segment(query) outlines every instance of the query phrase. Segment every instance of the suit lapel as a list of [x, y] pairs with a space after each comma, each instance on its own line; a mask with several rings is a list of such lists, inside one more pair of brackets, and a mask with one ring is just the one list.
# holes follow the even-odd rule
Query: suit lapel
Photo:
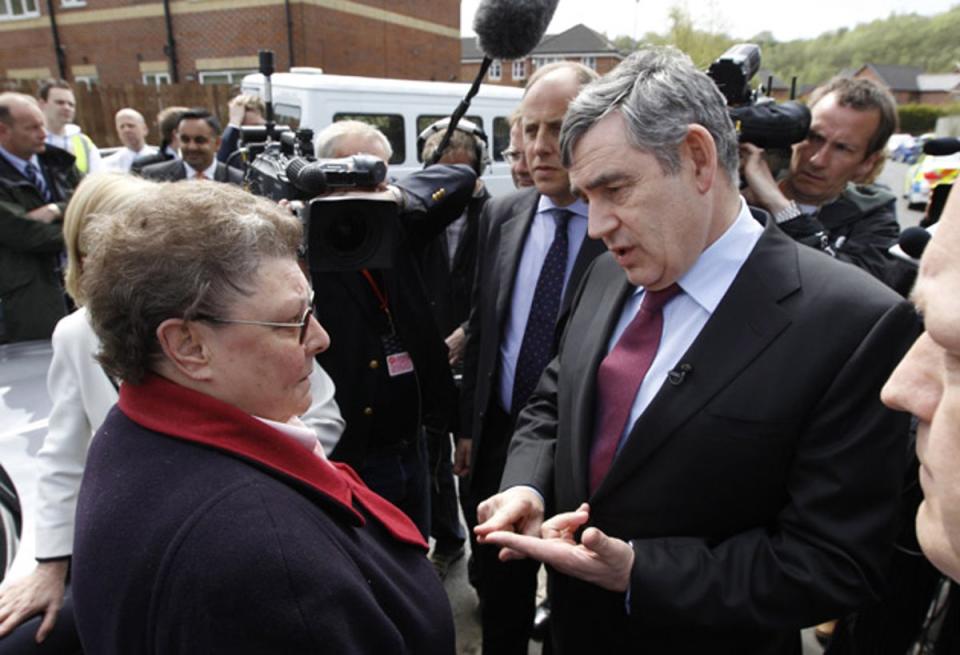
[[674, 431], [699, 411], [789, 326], [791, 317], [779, 306], [780, 301], [800, 288], [796, 245], [771, 221], [727, 292], [697, 338], [679, 361], [693, 367], [681, 384], [676, 385], [667, 380], [633, 427], [625, 444], [594, 497], [603, 496], [632, 474], [636, 468], [646, 462]]
[[515, 207], [515, 211], [512, 217], [504, 221], [500, 227], [500, 236], [497, 257], [497, 269], [499, 273], [499, 281], [496, 300], [496, 315], [497, 325], [501, 325], [512, 293], [517, 270], [522, 253], [525, 238], [532, 223], [540, 194], [532, 193], [522, 197]]
[[563, 296], [559, 310], [559, 316], [563, 316], [569, 309], [584, 273], [594, 258], [606, 251], [606, 247], [602, 241], [585, 236], [574, 263], [568, 283]]

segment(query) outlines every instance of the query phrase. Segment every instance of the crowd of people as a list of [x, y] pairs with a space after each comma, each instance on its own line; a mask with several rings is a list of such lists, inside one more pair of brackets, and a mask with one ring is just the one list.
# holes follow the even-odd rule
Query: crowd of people
[[[468, 578], [477, 593], [484, 654], [527, 653], [532, 635], [544, 631], [544, 653], [799, 654], [801, 629], [821, 623], [829, 654], [902, 653], [924, 640], [945, 654], [960, 646], [960, 484], [956, 360], [960, 355], [960, 265], [952, 248], [960, 237], [960, 199], [951, 199], [924, 257], [909, 301], [889, 287], [890, 250], [899, 235], [893, 195], [872, 181], [898, 119], [890, 92], [870, 80], [833, 79], [810, 95], [811, 127], [783, 172], [772, 173], [761, 149], [739, 141], [722, 93], [682, 52], [646, 47], [603, 76], [574, 61], [542, 65], [530, 78], [512, 120], [506, 159], [517, 191], [493, 198], [483, 183], [491, 146], [481, 126], [462, 119], [439, 154], [449, 118], [428, 126], [417, 139], [421, 158], [437, 164], [355, 196], [396, 203], [396, 238], [389, 266], [332, 270], [304, 257], [304, 227], [293, 206], [250, 195], [232, 162], [242, 125], [263, 123], [264, 104], [245, 95], [231, 100], [226, 130], [205, 108], [170, 107], [157, 116], [161, 143], [150, 147], [145, 117], [130, 107], [115, 114], [121, 149], [102, 160], [74, 118], [74, 95], [62, 80], [41, 85], [39, 97], [0, 93], [0, 320], [5, 341], [52, 338], [50, 427], [38, 460], [37, 567], [0, 590], [0, 653], [230, 652], [453, 653], [457, 636], [442, 581], [469, 549]], [[367, 154], [389, 162], [391, 141], [370, 123], [342, 120], [319, 131], [313, 145], [321, 159]], [[547, 602], [535, 605], [540, 564], [547, 565]]]

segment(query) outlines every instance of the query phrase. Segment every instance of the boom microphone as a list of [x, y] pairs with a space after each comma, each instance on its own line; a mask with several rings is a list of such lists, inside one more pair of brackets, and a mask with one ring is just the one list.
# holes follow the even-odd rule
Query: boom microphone
[[923, 144], [923, 153], [934, 156], [941, 156], [948, 155], [960, 152], [960, 139], [953, 137], [943, 137], [932, 139]]
[[544, 35], [558, 4], [558, 0], [482, 0], [475, 15], [473, 28], [477, 35], [480, 49], [491, 59], [515, 59], [524, 57], [537, 46]]

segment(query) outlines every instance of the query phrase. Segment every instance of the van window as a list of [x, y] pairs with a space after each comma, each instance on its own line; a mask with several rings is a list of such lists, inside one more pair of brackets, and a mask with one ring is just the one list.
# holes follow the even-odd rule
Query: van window
[[495, 161], [503, 161], [502, 151], [509, 147], [510, 139], [510, 127], [509, 118], [502, 117], [495, 117], [493, 124], [493, 142], [491, 155]]
[[[446, 115], [419, 115], [417, 118], [417, 132], [418, 138], [422, 131], [435, 122], [441, 119], [449, 117]], [[483, 129], [483, 119], [479, 116], [468, 116], [463, 117], [468, 120]], [[423, 161], [420, 151], [417, 154], [417, 160], [421, 162]], [[419, 140], [418, 142], [418, 149], [419, 147]]]
[[289, 126], [291, 129], [296, 130], [300, 128], [301, 111], [300, 107], [294, 105], [278, 103], [274, 105], [274, 117], [277, 124]]
[[389, 114], [335, 113], [333, 118], [334, 122], [345, 120], [355, 120], [371, 124], [380, 130], [390, 142], [393, 153], [388, 164], [399, 164], [406, 160], [404, 133], [404, 120], [402, 115]]

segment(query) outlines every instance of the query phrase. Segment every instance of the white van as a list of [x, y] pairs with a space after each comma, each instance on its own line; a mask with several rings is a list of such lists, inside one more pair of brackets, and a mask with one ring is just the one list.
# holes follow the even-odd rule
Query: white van
[[[318, 131], [337, 120], [354, 119], [374, 124], [388, 137], [393, 149], [389, 173], [397, 178], [423, 167], [417, 149], [417, 137], [424, 128], [438, 119], [451, 115], [470, 88], [468, 84], [345, 76], [324, 74], [320, 69], [293, 67], [289, 73], [275, 73], [271, 78], [275, 122], [295, 128], [305, 127]], [[509, 117], [521, 101], [522, 89], [491, 85], [482, 87], [472, 101], [465, 117], [482, 128], [488, 137], [492, 164], [484, 174], [485, 183], [493, 196], [514, 190], [508, 166], [500, 153], [509, 146]], [[264, 96], [264, 77], [258, 73], [245, 76], [242, 85], [243, 92]]]

